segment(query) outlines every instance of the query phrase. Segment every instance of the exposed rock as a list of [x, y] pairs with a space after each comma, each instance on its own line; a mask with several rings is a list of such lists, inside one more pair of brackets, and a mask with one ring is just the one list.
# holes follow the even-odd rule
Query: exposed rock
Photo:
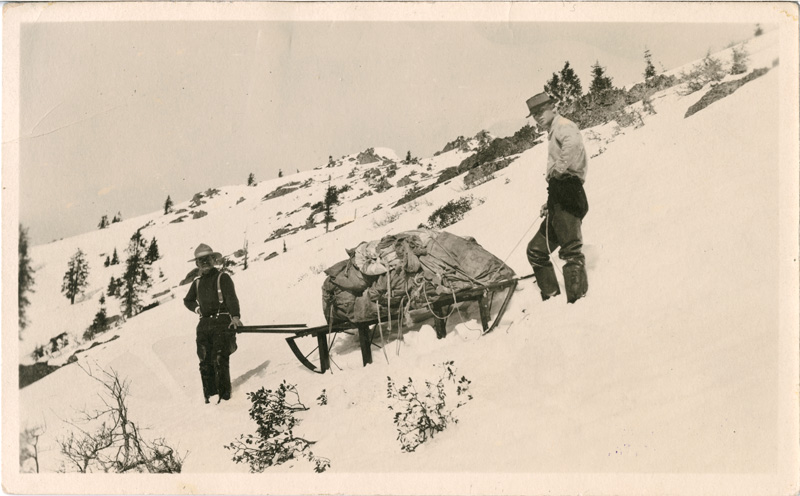
[[689, 108], [684, 117], [684, 119], [703, 109], [712, 103], [721, 99], [731, 94], [745, 84], [765, 74], [769, 71], [768, 67], [754, 70], [746, 76], [738, 80], [721, 83], [713, 87], [696, 103]]
[[273, 191], [269, 193], [262, 198], [262, 201], [264, 201], [283, 196], [292, 192], [300, 188], [302, 183], [294, 181], [280, 186]]
[[411, 174], [406, 176], [397, 181], [396, 186], [401, 187], [407, 186], [407, 185], [411, 184], [415, 184], [415, 181], [411, 178]]
[[377, 162], [382, 160], [381, 157], [375, 154], [374, 148], [369, 148], [364, 151], [359, 153], [356, 158], [357, 163], [361, 165], [361, 164], [365, 164]]

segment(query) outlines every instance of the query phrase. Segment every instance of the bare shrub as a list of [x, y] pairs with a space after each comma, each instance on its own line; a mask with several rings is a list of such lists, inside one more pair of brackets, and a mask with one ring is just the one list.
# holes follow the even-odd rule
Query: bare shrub
[[[39, 439], [46, 431], [46, 425], [37, 425], [37, 426], [25, 428], [20, 434], [20, 441], [19, 445], [20, 453], [20, 468], [22, 472], [33, 472], [40, 473], [39, 456]], [[32, 460], [33, 466], [28, 469], [26, 461]]]
[[120, 378], [117, 371], [100, 369], [99, 374], [91, 369], [81, 367], [84, 372], [102, 385], [101, 398], [105, 407], [91, 412], [83, 411], [80, 419], [69, 424], [76, 428], [65, 438], [59, 441], [61, 453], [68, 459], [63, 471], [73, 470], [82, 473], [104, 472], [125, 473], [135, 472], [142, 473], [180, 473], [184, 459], [161, 438], [150, 441], [144, 439], [140, 428], [129, 416], [126, 402], [129, 389], [130, 381]]

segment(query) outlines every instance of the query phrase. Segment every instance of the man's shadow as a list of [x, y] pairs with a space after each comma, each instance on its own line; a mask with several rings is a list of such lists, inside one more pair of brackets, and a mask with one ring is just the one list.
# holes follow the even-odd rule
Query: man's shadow
[[261, 375], [271, 362], [268, 360], [254, 368], [246, 372], [238, 377], [233, 381], [231, 385], [233, 389], [238, 387], [246, 382], [251, 378], [255, 376]]

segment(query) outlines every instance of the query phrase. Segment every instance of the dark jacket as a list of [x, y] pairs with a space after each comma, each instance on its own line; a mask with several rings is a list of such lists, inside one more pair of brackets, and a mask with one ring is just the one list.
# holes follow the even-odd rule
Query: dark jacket
[[[184, 304], [189, 310], [193, 311], [197, 308], [199, 300], [202, 316], [207, 317], [220, 313], [228, 313], [233, 317], [240, 317], [239, 301], [236, 295], [232, 279], [228, 274], [222, 273], [220, 277], [220, 271], [215, 268], [210, 271], [191, 284], [189, 291], [184, 299]], [[218, 276], [223, 299], [223, 303], [220, 309], [219, 298], [217, 288], [217, 282]]]

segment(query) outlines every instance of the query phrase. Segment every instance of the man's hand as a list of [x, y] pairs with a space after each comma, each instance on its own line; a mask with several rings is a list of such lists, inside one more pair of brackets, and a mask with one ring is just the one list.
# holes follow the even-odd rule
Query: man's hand
[[199, 304], [195, 309], [194, 311], [198, 316], [202, 317], [202, 313]]
[[231, 324], [230, 322], [229, 328], [233, 328], [235, 329], [243, 325], [239, 317], [232, 317], [231, 320]]
[[547, 203], [544, 203], [541, 208], [540, 211], [540, 217], [544, 217], [547, 215], [548, 211]]

